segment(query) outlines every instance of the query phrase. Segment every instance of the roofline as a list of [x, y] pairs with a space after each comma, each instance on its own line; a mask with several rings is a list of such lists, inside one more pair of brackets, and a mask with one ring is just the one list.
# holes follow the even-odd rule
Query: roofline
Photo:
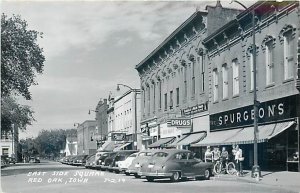
[[207, 14], [207, 12], [201, 11], [196, 11], [186, 20], [177, 28], [157, 47], [145, 58], [138, 64], [135, 67], [136, 70], [140, 67], [149, 59], [156, 53], [168, 42], [180, 31], [185, 27], [194, 19], [199, 15], [206, 14]]
[[123, 98], [128, 95], [132, 92], [141, 93], [141, 89], [131, 89], [127, 91], [122, 95], [116, 99], [115, 99], [113, 103], [115, 103]]

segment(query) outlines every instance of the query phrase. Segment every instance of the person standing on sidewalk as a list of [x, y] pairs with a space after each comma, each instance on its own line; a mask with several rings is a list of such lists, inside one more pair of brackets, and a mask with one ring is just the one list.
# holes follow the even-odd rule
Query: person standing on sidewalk
[[222, 147], [221, 157], [222, 167], [225, 168], [229, 158], [228, 150], [227, 152], [226, 147]]
[[214, 149], [212, 153], [213, 153], [213, 163], [216, 164], [216, 162], [220, 160], [220, 155], [221, 157], [219, 147], [214, 147]]
[[213, 155], [211, 151], [210, 146], [207, 146], [207, 150], [206, 150], [204, 158], [205, 162], [212, 162], [213, 158]]
[[241, 150], [237, 144], [236, 148], [235, 159], [237, 173], [237, 177], [238, 176], [242, 175], [243, 171], [242, 170], [242, 163], [244, 159], [244, 157], [242, 155], [242, 148]]

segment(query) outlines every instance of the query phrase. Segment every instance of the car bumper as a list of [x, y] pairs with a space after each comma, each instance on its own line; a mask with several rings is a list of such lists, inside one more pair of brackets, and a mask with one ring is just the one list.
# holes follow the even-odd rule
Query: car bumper
[[71, 165], [80, 166], [83, 164], [81, 163], [74, 163]]
[[141, 176], [157, 177], [163, 178], [167, 178], [172, 176], [172, 173], [167, 173], [153, 172], [138, 172], [138, 175]]
[[137, 170], [128, 169], [124, 172], [131, 174], [136, 174], [137, 172]]

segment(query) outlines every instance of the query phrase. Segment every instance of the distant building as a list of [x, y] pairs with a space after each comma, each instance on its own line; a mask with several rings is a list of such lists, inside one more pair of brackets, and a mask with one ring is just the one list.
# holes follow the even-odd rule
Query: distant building
[[78, 148], [77, 141], [77, 136], [67, 136], [66, 139], [66, 145], [64, 151], [63, 149], [64, 156], [75, 155], [77, 155]]
[[[114, 119], [115, 121], [114, 108], [114, 97], [112, 93], [110, 92], [108, 99], [108, 107], [107, 111], [108, 123], [108, 134], [109, 134], [114, 131], [115, 127], [115, 123]], [[109, 138], [108, 140], [110, 140]]]
[[17, 127], [18, 126], [13, 126], [13, 131], [15, 132], [8, 131], [10, 132], [4, 132], [2, 129], [1, 132], [0, 151], [0, 155], [3, 156], [13, 157], [17, 159], [18, 162], [21, 158], [21, 153], [19, 149], [19, 131]]
[[87, 120], [77, 126], [77, 142], [78, 146], [77, 153], [79, 155], [87, 154], [91, 154], [96, 153], [97, 146], [97, 142], [94, 138], [95, 128], [96, 130], [96, 124], [97, 124], [95, 120]]
[[107, 115], [108, 106], [107, 99], [102, 100], [101, 98], [96, 108], [96, 122], [97, 124], [94, 136], [94, 138], [97, 142], [97, 148], [106, 140], [108, 132], [108, 113]]
[[[129, 149], [134, 149], [137, 144], [133, 143], [135, 142], [136, 134], [139, 141], [140, 131], [139, 127], [140, 123], [140, 115], [141, 107], [140, 109], [141, 94], [140, 90], [134, 89], [128, 91], [121, 96], [114, 99], [114, 128], [112, 128], [111, 134], [114, 133], [122, 133], [126, 134], [126, 138], [124, 142], [128, 142], [127, 143]], [[141, 146], [136, 148], [141, 149]], [[138, 142], [139, 145], [142, 142]]]

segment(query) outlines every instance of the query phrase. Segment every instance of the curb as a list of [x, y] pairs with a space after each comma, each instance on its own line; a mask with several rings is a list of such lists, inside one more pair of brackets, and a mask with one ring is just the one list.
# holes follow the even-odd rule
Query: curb
[[261, 181], [257, 181], [253, 179], [248, 179], [243, 177], [225, 176], [215, 176], [210, 178], [213, 180], [218, 181], [232, 181], [243, 182], [248, 183], [261, 184]]

